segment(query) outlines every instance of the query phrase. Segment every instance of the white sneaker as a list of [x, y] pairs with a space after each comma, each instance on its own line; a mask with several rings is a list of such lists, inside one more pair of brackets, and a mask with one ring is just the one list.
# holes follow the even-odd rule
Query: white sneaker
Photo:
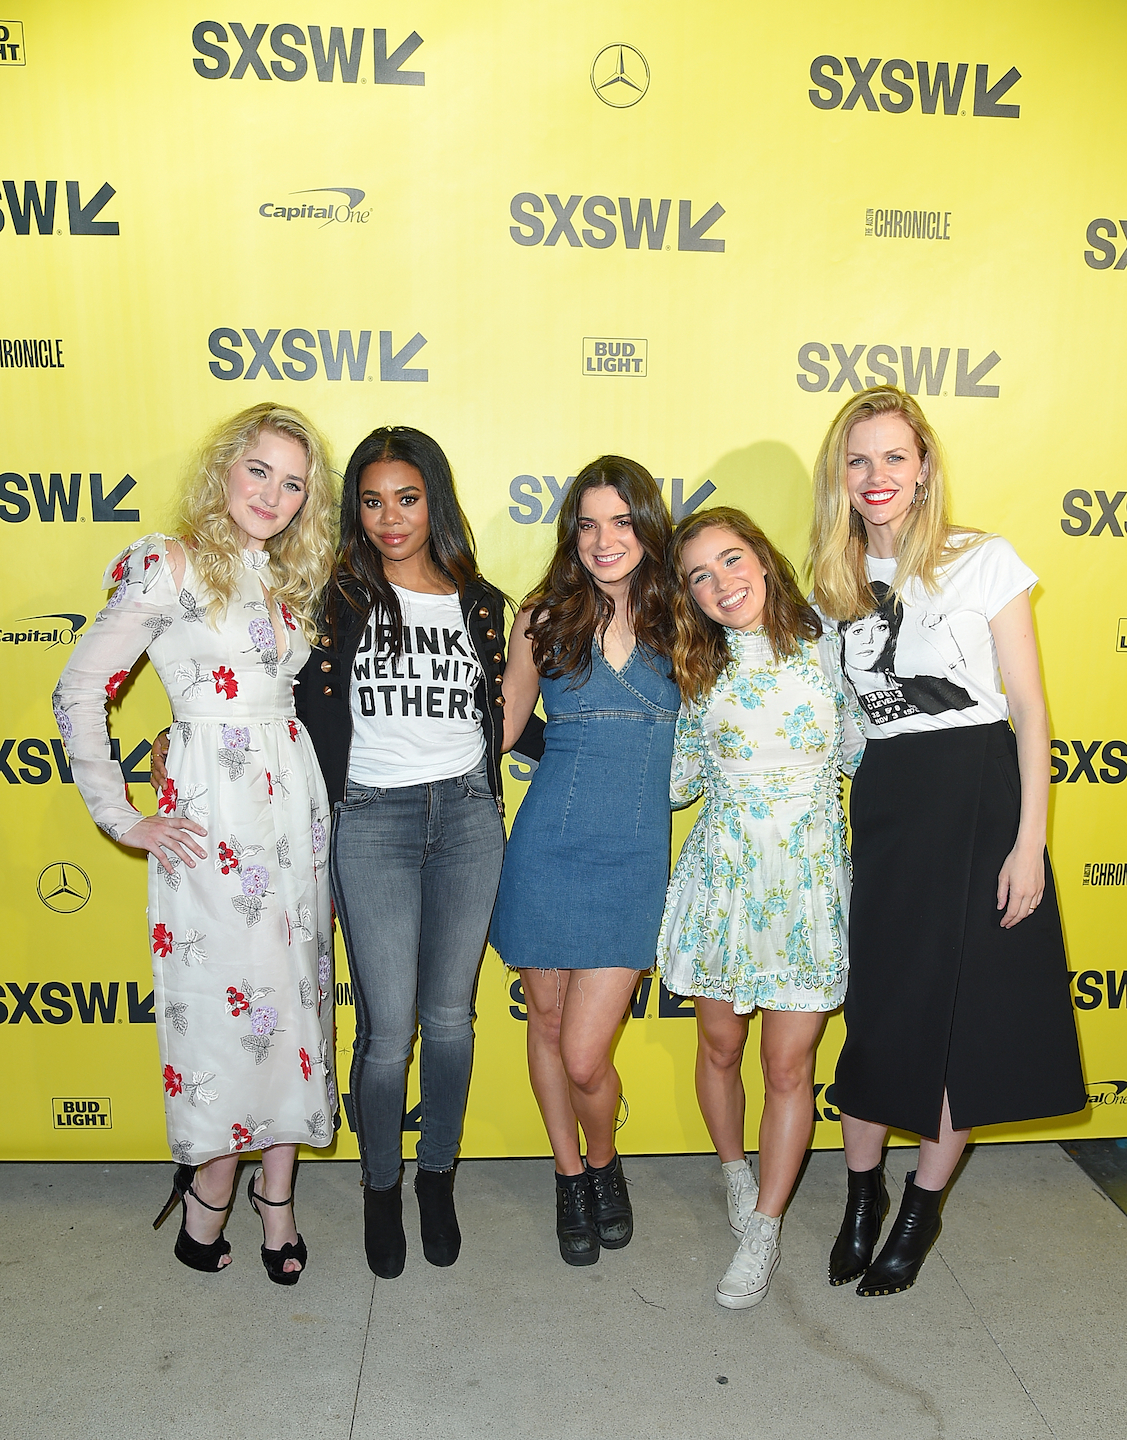
[[723, 1162], [722, 1167], [727, 1187], [727, 1209], [730, 1228], [737, 1239], [741, 1238], [757, 1203], [759, 1188], [746, 1157], [743, 1161]]
[[727, 1308], [749, 1308], [758, 1304], [766, 1295], [771, 1278], [780, 1258], [778, 1242], [781, 1218], [773, 1218], [754, 1212], [750, 1218], [742, 1239], [733, 1259], [717, 1287], [716, 1298], [719, 1304]]

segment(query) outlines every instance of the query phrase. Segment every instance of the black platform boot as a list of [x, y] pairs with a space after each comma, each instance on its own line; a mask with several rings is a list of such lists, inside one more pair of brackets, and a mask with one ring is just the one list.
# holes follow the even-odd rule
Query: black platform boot
[[882, 1163], [865, 1172], [848, 1171], [846, 1208], [842, 1224], [831, 1251], [829, 1263], [829, 1283], [834, 1286], [841, 1286], [861, 1277], [871, 1263], [876, 1242], [889, 1207], [889, 1201]]
[[395, 1184], [381, 1191], [364, 1186], [365, 1248], [368, 1266], [375, 1275], [381, 1278], [397, 1278], [404, 1269], [406, 1254], [406, 1239], [402, 1221], [402, 1172]]
[[856, 1293], [862, 1296], [883, 1296], [906, 1290], [913, 1285], [928, 1251], [940, 1233], [942, 1222], [938, 1214], [944, 1191], [925, 1190], [915, 1185], [915, 1171], [907, 1175], [903, 1200], [886, 1242], [877, 1258], [865, 1273]]
[[587, 1174], [590, 1180], [594, 1207], [594, 1221], [601, 1247], [611, 1249], [623, 1248], [630, 1242], [633, 1232], [633, 1215], [620, 1158], [617, 1153], [607, 1166], [597, 1169], [586, 1164]]
[[422, 1244], [425, 1259], [434, 1266], [445, 1267], [455, 1264], [460, 1252], [461, 1236], [453, 1202], [454, 1168], [443, 1171], [425, 1170], [419, 1167], [414, 1184], [419, 1206]]
[[561, 1256], [568, 1265], [581, 1266], [597, 1263], [599, 1257], [600, 1241], [594, 1220], [594, 1203], [589, 1175], [586, 1171], [578, 1175], [556, 1175], [557, 1222], [556, 1226]]

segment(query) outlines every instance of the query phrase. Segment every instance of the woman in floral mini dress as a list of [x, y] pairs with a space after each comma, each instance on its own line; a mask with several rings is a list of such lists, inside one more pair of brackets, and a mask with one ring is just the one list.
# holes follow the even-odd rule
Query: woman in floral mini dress
[[[826, 1013], [841, 1005], [846, 986], [848, 870], [839, 787], [839, 768], [859, 754], [859, 733], [848, 715], [832, 647], [818, 645], [821, 624], [799, 592], [789, 563], [742, 512], [721, 506], [680, 522], [670, 552], [675, 581], [673, 667], [684, 701], [677, 727], [671, 782], [671, 802], [682, 807], [704, 794], [705, 803], [679, 857], [668, 892], [657, 961], [671, 993], [694, 996], [698, 1022], [697, 1095], [727, 1181], [729, 1222], [741, 1245], [717, 1289], [717, 1301], [728, 1308], [747, 1308], [762, 1300], [777, 1264], [780, 1220], [809, 1141], [813, 1122], [812, 1064]], [[759, 1138], [761, 1188], [756, 1185], [744, 1152], [744, 1094], [740, 1069], [751, 1013], [762, 1011], [761, 1055], [766, 1093]]]
[[[73, 777], [98, 826], [121, 844], [149, 852], [149, 936], [170, 1148], [180, 1167], [161, 1222], [179, 1198], [184, 1214], [174, 1253], [191, 1268], [216, 1272], [231, 1262], [222, 1232], [241, 1153], [261, 1149], [263, 1169], [252, 1177], [248, 1193], [264, 1224], [263, 1262], [272, 1281], [294, 1284], [307, 1258], [290, 1209], [297, 1143], [323, 1147], [333, 1138], [337, 1101], [333, 1072], [333, 1016], [326, 793], [311, 743], [294, 714], [292, 683], [309, 654], [316, 602], [333, 562], [333, 488], [323, 440], [299, 412], [261, 403], [227, 421], [207, 441], [180, 503], [180, 539], [149, 534], [113, 561], [103, 582], [115, 592], [65, 668], [54, 697], [57, 721], [70, 753]], [[146, 651], [170, 698], [173, 720], [166, 776], [156, 815], [143, 819], [130, 803], [107, 740], [105, 709]]]

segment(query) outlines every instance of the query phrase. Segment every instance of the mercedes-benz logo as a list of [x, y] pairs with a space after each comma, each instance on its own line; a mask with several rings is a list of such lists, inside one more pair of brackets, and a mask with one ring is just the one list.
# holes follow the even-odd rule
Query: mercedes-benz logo
[[605, 103], [615, 108], [628, 108], [641, 100], [649, 88], [650, 73], [647, 61], [640, 51], [628, 44], [616, 43], [605, 47], [596, 56], [591, 69], [591, 84], [596, 95]]
[[91, 884], [89, 878], [83, 870], [71, 862], [53, 862], [38, 875], [37, 892], [42, 903], [53, 911], [65, 914], [74, 913], [84, 907], [91, 895]]

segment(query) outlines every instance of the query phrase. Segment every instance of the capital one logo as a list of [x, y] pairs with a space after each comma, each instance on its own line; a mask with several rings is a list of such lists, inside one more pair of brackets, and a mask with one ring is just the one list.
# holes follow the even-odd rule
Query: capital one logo
[[[252, 76], [261, 81], [299, 82], [308, 76], [311, 62], [318, 82], [330, 83], [339, 78], [344, 84], [368, 83], [359, 75], [367, 41], [367, 30], [355, 26], [346, 42], [344, 26], [331, 26], [326, 40], [321, 26], [309, 26], [307, 31], [297, 24], [260, 22], [250, 26], [229, 20], [229, 29], [215, 20], [198, 21], [191, 34], [197, 55], [192, 64], [197, 75], [208, 80], [240, 80]], [[373, 84], [419, 86], [425, 85], [425, 71], [402, 69], [405, 62], [424, 42], [414, 30], [391, 54], [388, 50], [386, 29], [373, 29], [370, 49]]]
[[[963, 99], [969, 68], [968, 63], [916, 61], [914, 66], [908, 60], [871, 58], [863, 63], [858, 57], [822, 55], [812, 61], [809, 74], [816, 88], [807, 91], [811, 104], [820, 110], [852, 110], [860, 104], [866, 111], [899, 114], [912, 110], [918, 96], [921, 113], [934, 116], [941, 102], [944, 115], [966, 114]], [[976, 64], [972, 108], [974, 116], [1018, 119], [1021, 106], [1000, 100], [1022, 77], [1015, 66], [990, 85], [989, 64]]]

